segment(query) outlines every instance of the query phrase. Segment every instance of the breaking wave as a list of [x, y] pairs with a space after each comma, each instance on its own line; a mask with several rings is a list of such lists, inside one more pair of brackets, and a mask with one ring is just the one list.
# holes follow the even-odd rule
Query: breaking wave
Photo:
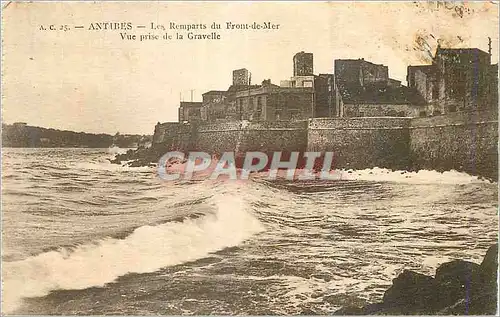
[[[492, 181], [478, 176], [474, 176], [466, 173], [453, 170], [441, 172], [433, 170], [408, 171], [402, 170], [393, 170], [375, 167], [373, 168], [355, 170], [351, 169], [347, 170], [343, 169], [333, 170], [330, 173], [330, 177], [329, 181], [357, 181], [380, 182], [387, 182], [411, 184], [469, 184], [492, 183]], [[266, 179], [270, 173], [261, 171], [250, 174], [255, 179]], [[287, 170], [278, 170], [276, 179], [286, 179]], [[315, 179], [320, 185], [324, 182], [321, 178], [319, 172], [314, 172]], [[298, 168], [295, 172], [295, 180], [305, 172]]]
[[122, 154], [126, 153], [129, 149], [130, 148], [121, 148], [116, 146], [112, 146], [107, 149], [108, 154], [112, 154], [114, 155], [118, 154]]
[[126, 172], [130, 171], [143, 172], [148, 172], [152, 170], [152, 167], [145, 166], [137, 167], [130, 167], [126, 165], [113, 164], [107, 161], [101, 162], [79, 162], [70, 167], [80, 170], [96, 170], [100, 171], [119, 172]]
[[388, 169], [375, 167], [375, 168], [360, 170], [339, 171], [342, 175], [341, 179], [346, 180], [359, 180], [368, 181], [391, 182], [419, 184], [459, 184], [482, 183], [490, 183], [490, 181], [477, 176], [473, 176], [466, 173], [453, 170], [441, 172], [430, 170], [422, 170], [413, 172], [405, 171], [393, 171]]
[[224, 197], [216, 196], [210, 198], [210, 203], [216, 211], [197, 218], [188, 218], [181, 222], [169, 222], [153, 226], [141, 226], [123, 239], [106, 238], [94, 244], [80, 245], [72, 250], [64, 249], [43, 253], [20, 261], [3, 263], [3, 277], [2, 300], [4, 313], [11, 313], [17, 309], [24, 298], [46, 296], [51, 290], [66, 289], [83, 289], [91, 287], [100, 287], [128, 273], [145, 273], [157, 271], [163, 267], [184, 263], [205, 257], [210, 253], [229, 247], [236, 246], [254, 234], [263, 230], [263, 226], [249, 211], [244, 199], [225, 194]]

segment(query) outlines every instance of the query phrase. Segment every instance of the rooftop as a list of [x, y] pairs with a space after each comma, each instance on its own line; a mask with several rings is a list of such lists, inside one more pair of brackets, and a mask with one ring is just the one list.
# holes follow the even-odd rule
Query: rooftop
[[338, 88], [344, 102], [345, 103], [354, 103], [377, 104], [387, 104], [391, 103], [398, 104], [406, 104], [410, 103], [415, 104], [422, 104], [423, 100], [411, 89], [405, 86], [394, 87], [378, 85], [374, 84], [362, 86], [356, 85], [351, 85], [343, 83], [338, 83]]
[[226, 91], [218, 90], [211, 90], [209, 91], [204, 93], [201, 95], [216, 94], [221, 94], [226, 93]]
[[180, 106], [188, 107], [192, 107], [201, 106], [202, 104], [202, 102], [185, 101], [181, 101], [180, 104]]
[[382, 64], [378, 64], [368, 61], [363, 58], [359, 58], [357, 59], [335, 59], [334, 63], [339, 62], [362, 62], [378, 66], [386, 66]]
[[475, 53], [488, 55], [490, 54], [477, 48], [444, 48], [438, 47], [437, 51], [436, 52], [436, 56], [438, 53], [443, 54], [465, 54], [463, 53], [470, 54]]
[[228, 88], [227, 92], [234, 92], [248, 90], [252, 89], [259, 88], [262, 86], [260, 85], [232, 85]]
[[435, 72], [435, 66], [433, 65], [410, 65], [409, 64], [408, 69], [412, 68], [416, 68], [423, 72], [427, 74], [431, 74], [431, 73]]

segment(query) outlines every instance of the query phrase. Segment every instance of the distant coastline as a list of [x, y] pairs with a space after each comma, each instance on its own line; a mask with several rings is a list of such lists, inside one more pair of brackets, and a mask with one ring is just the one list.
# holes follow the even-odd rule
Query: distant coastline
[[114, 146], [124, 148], [133, 148], [149, 146], [153, 137], [149, 135], [125, 134], [117, 133], [113, 135], [102, 133], [98, 134], [55, 129], [32, 126], [19, 122], [12, 124], [2, 124], [2, 147], [25, 148], [106, 148]]

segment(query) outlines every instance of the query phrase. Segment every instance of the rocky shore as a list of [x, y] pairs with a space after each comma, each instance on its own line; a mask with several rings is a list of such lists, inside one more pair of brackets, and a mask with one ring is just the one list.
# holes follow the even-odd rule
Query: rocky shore
[[[137, 149], [130, 149], [125, 153], [116, 155], [113, 159], [109, 159], [110, 163], [133, 167], [155, 166], [163, 155], [170, 151], [177, 151], [185, 153], [187, 157], [189, 151], [185, 151], [181, 149], [175, 149], [169, 148], [161, 144], [154, 144], [150, 147], [140, 147]], [[245, 153], [236, 153], [235, 163], [238, 168], [242, 168], [244, 161]], [[306, 160], [302, 153], [299, 153], [297, 168], [305, 168]], [[273, 156], [274, 152], [264, 152], [268, 157], [268, 164], [262, 170], [264, 171], [269, 169]], [[433, 169], [441, 173], [447, 171], [453, 170], [452, 166], [442, 167], [444, 166], [439, 166]], [[478, 175], [478, 178], [487, 180], [491, 182], [497, 182], [496, 178], [483, 175]], [[321, 170], [323, 164], [320, 158], [315, 164], [313, 168], [316, 170]], [[282, 160], [288, 160], [289, 158], [290, 152], [282, 151]], [[407, 166], [406, 171], [411, 172], [417, 172], [421, 169], [408, 167]], [[350, 170], [350, 166], [345, 166], [336, 168]], [[393, 171], [399, 170], [396, 168], [387, 167]], [[204, 151], [199, 149], [192, 149], [192, 151]], [[364, 168], [370, 168], [375, 166], [367, 166]], [[335, 160], [332, 164], [336, 164]]]
[[[165, 147], [159, 146], [154, 146], [147, 148], [139, 148], [136, 150], [129, 149], [126, 153], [116, 155], [114, 159], [110, 159], [111, 163], [134, 167], [151, 166], [157, 163], [163, 155], [168, 152]], [[245, 157], [245, 153], [235, 153], [235, 163], [236, 167], [241, 168], [244, 166]], [[303, 153], [299, 153], [297, 161], [297, 168], [302, 168], [306, 166], [306, 159]], [[270, 168], [273, 158], [274, 152], [264, 152], [268, 158], [268, 164], [260, 170], [267, 170]], [[313, 167], [316, 170], [321, 170], [323, 163], [321, 156], [316, 162]], [[289, 160], [291, 152], [283, 151], [281, 153], [281, 160]], [[214, 155], [220, 158], [221, 152]], [[185, 152], [187, 157], [189, 153]], [[177, 151], [184, 152], [179, 150]]]
[[139, 148], [135, 150], [131, 149], [125, 153], [121, 154], [117, 154], [114, 159], [111, 159], [110, 162], [114, 164], [123, 164], [127, 166], [134, 167], [150, 166], [158, 162], [161, 156], [165, 154], [165, 151], [162, 147], [161, 149], [154, 146], [147, 148], [145, 147]]
[[481, 264], [460, 260], [456, 260], [442, 264], [438, 268], [434, 277], [406, 270], [393, 280], [393, 285], [385, 292], [382, 302], [359, 307], [350, 306], [342, 308], [334, 313], [334, 315], [497, 315], [497, 283], [498, 261], [498, 243], [489, 248]]

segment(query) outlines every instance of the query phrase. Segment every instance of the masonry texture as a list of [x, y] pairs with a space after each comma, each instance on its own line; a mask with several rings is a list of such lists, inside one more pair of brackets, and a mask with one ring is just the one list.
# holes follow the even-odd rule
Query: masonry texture
[[226, 151], [234, 151], [238, 152], [257, 151], [267, 152], [282, 151], [304, 151], [307, 147], [307, 121], [256, 122], [238, 121], [219, 124], [199, 125], [196, 141], [197, 149], [208, 152], [219, 153]]
[[330, 118], [310, 120], [308, 130], [308, 151], [330, 151], [334, 153], [334, 167], [339, 168], [347, 168], [360, 169], [372, 167], [381, 167], [399, 169], [409, 169], [409, 128], [410, 118], [366, 118]]
[[498, 127], [497, 110], [490, 111], [462, 112], [452, 113], [445, 115], [423, 118], [415, 118], [411, 120], [410, 131], [410, 151], [412, 166], [417, 169], [434, 169], [440, 171], [453, 169], [466, 172], [475, 175], [481, 175], [498, 180]]
[[242, 152], [253, 151], [273, 152], [276, 151], [305, 151], [307, 147], [307, 121], [302, 120], [300, 121], [255, 122], [241, 121], [233, 121], [221, 122], [210, 124], [192, 124], [170, 123], [158, 124], [155, 129], [154, 142], [156, 147], [161, 147], [166, 150], [173, 150], [188, 151], [192, 150], [203, 151], [218, 154], [228, 151]]
[[330, 151], [334, 153], [334, 163], [336, 168], [348, 168], [359, 169], [377, 167], [404, 170], [414, 170], [425, 169], [443, 171], [453, 169], [497, 180], [498, 152], [498, 126], [497, 111], [493, 111], [457, 112], [432, 117], [418, 118], [392, 117], [320, 118], [292, 121], [262, 121], [258, 122], [240, 121], [232, 121], [213, 123], [166, 123], [156, 125], [153, 141], [157, 149], [188, 151], [196, 150], [217, 154], [228, 151], [242, 152], [253, 151], [271, 152], [276, 151], [312, 151], [321, 152]]

